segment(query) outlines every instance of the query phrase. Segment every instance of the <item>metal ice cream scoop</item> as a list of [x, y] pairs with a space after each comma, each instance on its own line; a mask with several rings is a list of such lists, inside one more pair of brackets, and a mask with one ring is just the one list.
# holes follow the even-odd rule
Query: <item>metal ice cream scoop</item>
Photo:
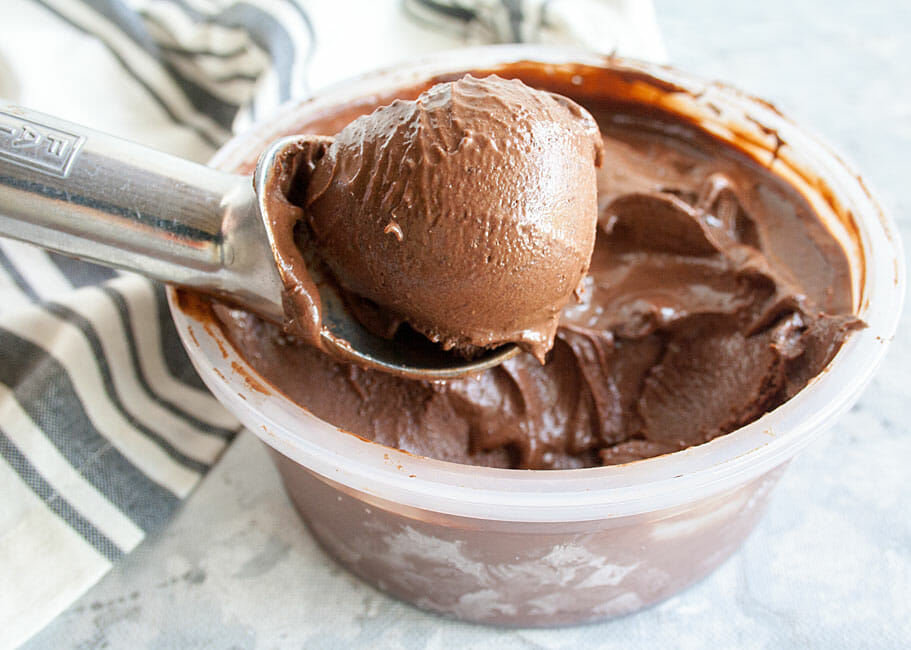
[[[21, 107], [0, 103], [0, 234], [100, 264], [130, 270], [164, 282], [219, 295], [278, 323], [283, 320], [282, 283], [264, 224], [269, 204], [256, 193], [251, 177], [219, 171]], [[348, 313], [332, 285], [315, 277], [323, 306], [321, 341], [325, 348], [344, 351], [344, 356], [359, 364], [413, 378], [443, 379], [472, 374], [498, 364], [517, 353], [515, 345], [502, 346], [470, 360], [446, 352], [427, 340], [403, 342], [373, 335]], [[286, 138], [271, 145], [260, 159], [254, 174], [257, 188], [267, 187], [276, 157], [296, 140]]]

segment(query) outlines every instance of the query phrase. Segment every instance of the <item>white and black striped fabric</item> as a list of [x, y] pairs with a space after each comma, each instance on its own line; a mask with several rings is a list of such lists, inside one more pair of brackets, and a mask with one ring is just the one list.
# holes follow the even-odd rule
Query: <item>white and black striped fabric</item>
[[[162, 287], [140, 277], [103, 268], [0, 237], [0, 648], [22, 643], [92, 585], [119, 559], [166, 522], [239, 431], [238, 422], [207, 392], [187, 360], [169, 316]], [[631, 0], [365, 0], [356, 6], [319, 0], [3, 0], [0, 9], [0, 97], [192, 159], [204, 161], [234, 133], [267, 116], [281, 101], [303, 97], [327, 82], [419, 54], [469, 43], [523, 41], [569, 42], [659, 60], [664, 56], [650, 3]]]

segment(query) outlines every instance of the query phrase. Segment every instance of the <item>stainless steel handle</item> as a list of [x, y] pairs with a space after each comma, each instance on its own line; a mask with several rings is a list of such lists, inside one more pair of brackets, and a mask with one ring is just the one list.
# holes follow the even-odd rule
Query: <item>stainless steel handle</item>
[[131, 270], [166, 282], [234, 295], [245, 303], [273, 316], [280, 307], [280, 287], [257, 207], [251, 177], [225, 173], [21, 107], [0, 103], [0, 234], [105, 265]]

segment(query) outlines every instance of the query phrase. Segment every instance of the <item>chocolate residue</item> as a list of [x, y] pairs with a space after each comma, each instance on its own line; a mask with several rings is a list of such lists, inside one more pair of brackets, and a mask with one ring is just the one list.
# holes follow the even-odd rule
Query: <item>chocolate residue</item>
[[326, 353], [320, 335], [322, 324], [322, 306], [318, 289], [308, 269], [307, 264], [297, 243], [297, 231], [303, 219], [303, 213], [299, 205], [301, 187], [306, 187], [306, 181], [311, 175], [317, 160], [323, 155], [333, 139], [325, 137], [309, 136], [287, 147], [276, 157], [275, 166], [266, 187], [257, 187], [257, 193], [265, 197], [268, 204], [265, 224], [278, 271], [283, 283], [282, 299], [285, 318], [284, 330]]

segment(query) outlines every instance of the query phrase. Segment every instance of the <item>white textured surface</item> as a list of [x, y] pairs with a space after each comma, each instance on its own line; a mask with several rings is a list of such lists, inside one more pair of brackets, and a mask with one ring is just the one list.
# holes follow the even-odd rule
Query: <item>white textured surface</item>
[[[860, 402], [831, 433], [798, 456], [775, 494], [767, 517], [737, 555], [700, 584], [657, 607], [613, 622], [559, 630], [502, 630], [447, 621], [387, 598], [337, 567], [315, 544], [298, 521], [261, 446], [248, 434], [241, 437], [161, 536], [149, 539], [80, 601], [34, 639], [27, 647], [191, 647], [424, 648], [739, 647], [899, 648], [911, 645], [911, 458], [909, 391], [911, 384], [911, 323], [906, 312], [888, 360]], [[678, 2], [655, 0], [671, 60], [683, 69], [730, 82], [767, 99], [832, 142], [862, 169], [898, 221], [907, 247], [911, 230], [908, 160], [911, 142], [911, 5], [903, 2]]]

